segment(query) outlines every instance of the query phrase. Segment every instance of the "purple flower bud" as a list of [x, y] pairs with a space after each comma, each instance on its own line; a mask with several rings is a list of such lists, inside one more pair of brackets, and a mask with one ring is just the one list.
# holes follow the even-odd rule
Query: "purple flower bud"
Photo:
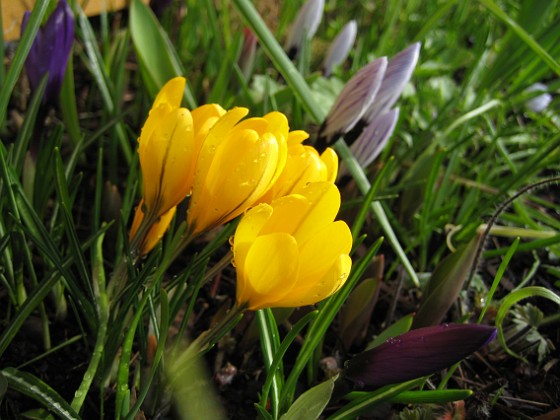
[[[42, 103], [53, 103], [59, 95], [72, 46], [74, 37], [74, 21], [73, 12], [65, 0], [60, 0], [44, 25], [39, 31], [32, 45], [25, 63], [25, 68], [32, 88], [34, 91], [48, 72], [48, 80]], [[21, 30], [23, 34], [29, 18], [30, 12], [25, 12]]]
[[475, 324], [446, 324], [417, 329], [388, 340], [379, 346], [361, 353], [347, 362], [344, 371], [344, 377], [354, 383], [355, 388], [376, 388], [390, 384], [402, 382], [437, 372], [459, 361], [477, 350], [495, 338], [497, 331], [494, 327]]
[[417, 63], [421, 44], [415, 43], [397, 54], [389, 61], [383, 80], [376, 97], [369, 109], [365, 112], [364, 117], [366, 124], [371, 122], [384, 111], [391, 108], [399, 97], [410, 79]]
[[305, 40], [313, 37], [317, 30], [322, 17], [324, 6], [324, 0], [308, 0], [299, 11], [297, 16], [288, 34], [284, 49], [287, 51], [290, 58], [294, 58], [301, 48]]
[[539, 91], [544, 92], [543, 94], [533, 97], [525, 102], [525, 106], [533, 112], [538, 113], [546, 109], [552, 100], [552, 96], [546, 92], [547, 90], [547, 86], [541, 83], [535, 83], [528, 88], [523, 92], [527, 93]]
[[381, 85], [387, 66], [387, 60], [384, 56], [365, 66], [356, 73], [346, 84], [338, 96], [320, 130], [319, 135], [318, 147], [322, 143], [328, 144], [336, 137], [346, 133], [351, 130], [354, 126], [362, 117], [373, 101]]
[[374, 161], [384, 148], [392, 134], [399, 116], [399, 107], [385, 112], [373, 120], [362, 132], [355, 142], [351, 145], [351, 149], [354, 155], [362, 167], [365, 168]]
[[328, 77], [331, 73], [333, 68], [343, 62], [347, 57], [355, 41], [357, 30], [357, 25], [355, 20], [351, 20], [343, 27], [330, 46], [323, 62], [323, 67], [324, 75]]

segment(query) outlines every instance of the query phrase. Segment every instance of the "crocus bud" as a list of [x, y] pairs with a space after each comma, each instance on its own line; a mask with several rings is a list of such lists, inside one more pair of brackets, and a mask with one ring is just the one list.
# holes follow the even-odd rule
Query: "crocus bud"
[[362, 167], [366, 167], [374, 161], [384, 148], [392, 134], [399, 116], [399, 107], [385, 112], [373, 120], [362, 132], [356, 141], [351, 145], [351, 149], [354, 155]]
[[361, 118], [374, 100], [379, 89], [385, 73], [387, 65], [387, 59], [384, 56], [368, 64], [358, 71], [346, 84], [340, 93], [332, 107], [320, 130], [317, 148], [321, 150], [338, 137], [350, 131]]
[[308, 0], [306, 4], [302, 6], [288, 34], [284, 49], [287, 51], [290, 58], [294, 58], [301, 48], [306, 39], [311, 39], [316, 32], [322, 17], [324, 6], [324, 0]]
[[[54, 103], [59, 96], [74, 38], [74, 21], [73, 12], [65, 0], [60, 0], [44, 25], [38, 32], [33, 42], [25, 63], [25, 67], [32, 90], [35, 90], [48, 72], [48, 79], [42, 103]], [[25, 12], [22, 23], [21, 31], [24, 32], [31, 12]]]
[[418, 61], [420, 48], [421, 44], [417, 42], [395, 55], [389, 62], [380, 87], [375, 98], [364, 115], [364, 119], [367, 124], [371, 123], [378, 115], [391, 108], [399, 97], [410, 79]]
[[543, 92], [542, 94], [531, 98], [532, 99], [527, 100], [525, 104], [527, 108], [533, 112], [538, 113], [546, 109], [552, 100], [552, 96], [547, 93], [547, 86], [541, 83], [535, 83], [525, 90], [525, 93], [527, 93], [539, 91]]
[[342, 221], [334, 221], [340, 206], [340, 193], [334, 184], [326, 182], [315, 182], [302, 189], [300, 193], [282, 197], [269, 204], [263, 203], [250, 209], [242, 218], [237, 228], [233, 242], [234, 265], [237, 271], [237, 306], [255, 310], [270, 307], [294, 307], [314, 304], [335, 293], [345, 282], [350, 272], [351, 264], [349, 253], [352, 246], [352, 235], [346, 223]]
[[241, 53], [239, 59], [239, 66], [242, 72], [246, 79], [248, 79], [252, 73], [255, 59], [255, 55], [257, 43], [257, 39], [255, 35], [249, 28], [245, 28], [243, 32], [243, 41]]
[[379, 346], [361, 353], [346, 363], [343, 375], [357, 388], [375, 389], [390, 384], [399, 383], [434, 373], [452, 365], [474, 352], [494, 339], [497, 332], [496, 328], [488, 326], [475, 324], [445, 324], [410, 331], [397, 337], [389, 339]]
[[333, 68], [343, 62], [347, 57], [355, 41], [357, 30], [357, 24], [355, 20], [351, 20], [344, 26], [331, 44], [328, 49], [322, 65], [324, 74], [326, 77], [330, 76]]
[[187, 222], [191, 234], [198, 234], [223, 224], [240, 215], [257, 202], [271, 187], [278, 178], [285, 166], [287, 155], [287, 140], [289, 129], [287, 118], [279, 112], [272, 112], [261, 118], [251, 118], [240, 121], [249, 111], [245, 108], [233, 108], [224, 115], [212, 126], [203, 142], [197, 162], [191, 198], [187, 215]]

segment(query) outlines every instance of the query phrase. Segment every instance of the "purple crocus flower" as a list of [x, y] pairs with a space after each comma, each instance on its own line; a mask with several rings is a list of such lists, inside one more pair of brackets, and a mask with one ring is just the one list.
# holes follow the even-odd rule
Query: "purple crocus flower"
[[344, 378], [352, 383], [355, 388], [375, 389], [390, 384], [399, 383], [434, 373], [454, 364], [477, 350], [494, 339], [497, 332], [496, 328], [488, 326], [475, 324], [444, 324], [442, 325], [416, 329], [389, 340], [379, 346], [361, 353], [346, 363], [344, 371]]
[[371, 105], [381, 85], [387, 66], [387, 61], [386, 57], [381, 57], [363, 67], [347, 82], [338, 96], [327, 117], [321, 127], [319, 133], [319, 138], [316, 146], [318, 150], [322, 150], [339, 136], [349, 132], [358, 122]]
[[301, 8], [288, 34], [285, 45], [285, 50], [287, 51], [290, 58], [296, 57], [303, 44], [306, 39], [311, 39], [315, 34], [322, 18], [325, 0], [308, 0]]
[[324, 76], [329, 77], [334, 67], [342, 63], [347, 58], [356, 38], [357, 32], [357, 24], [355, 20], [351, 20], [344, 26], [329, 47], [322, 65]]
[[[25, 63], [25, 67], [32, 90], [36, 89], [44, 76], [48, 73], [47, 84], [43, 98], [43, 103], [52, 103], [58, 98], [66, 69], [74, 38], [74, 21], [73, 12], [65, 0], [60, 0], [44, 25], [39, 31], [32, 45]], [[26, 11], [23, 18], [21, 31], [24, 32], [31, 12]]]

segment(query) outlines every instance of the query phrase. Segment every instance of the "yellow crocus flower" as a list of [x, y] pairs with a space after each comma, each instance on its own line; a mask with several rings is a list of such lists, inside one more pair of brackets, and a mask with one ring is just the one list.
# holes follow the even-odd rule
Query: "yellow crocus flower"
[[220, 118], [210, 129], [204, 140], [198, 158], [192, 194], [187, 215], [187, 222], [190, 234], [195, 235], [225, 223], [240, 215], [261, 198], [278, 178], [284, 167], [287, 155], [287, 140], [289, 129], [288, 122], [285, 116], [278, 112], [272, 112], [261, 118], [251, 118], [240, 121], [249, 111], [245, 108], [233, 108]]
[[143, 181], [143, 200], [137, 208], [129, 238], [134, 238], [144, 218], [148, 217], [153, 224], [142, 238], [138, 238], [140, 253], [145, 255], [157, 244], [167, 229], [175, 213], [175, 208], [192, 190], [196, 163], [203, 141], [210, 129], [226, 111], [218, 105], [212, 104], [199, 107], [191, 112], [187, 109], [180, 106], [186, 81], [183, 77], [176, 77], [165, 84], [158, 94], [140, 135], [138, 149]]
[[182, 201], [192, 189], [196, 151], [193, 117], [188, 109], [180, 107], [186, 81], [183, 77], [176, 77], [165, 84], [158, 94], [138, 139], [139, 145], [138, 149], [143, 181], [144, 213], [157, 218], [165, 213]]
[[312, 183], [301, 189], [299, 194], [288, 195], [275, 200], [271, 204], [263, 203], [250, 209], [241, 219], [233, 239], [234, 264], [237, 271], [237, 306], [255, 310], [270, 307], [293, 307], [314, 304], [335, 293], [345, 283], [351, 268], [351, 260], [349, 254], [352, 244], [352, 235], [346, 223], [342, 221], [334, 221], [340, 206], [340, 193], [334, 184], [327, 182]]
[[288, 155], [285, 167], [279, 178], [268, 192], [260, 201], [269, 203], [274, 199], [297, 192], [306, 185], [312, 182], [316, 182], [325, 181], [334, 183], [336, 179], [338, 170], [338, 157], [333, 149], [328, 148], [320, 155], [314, 147], [301, 144], [310, 136], [305, 131], [297, 130], [289, 133], [288, 138]]

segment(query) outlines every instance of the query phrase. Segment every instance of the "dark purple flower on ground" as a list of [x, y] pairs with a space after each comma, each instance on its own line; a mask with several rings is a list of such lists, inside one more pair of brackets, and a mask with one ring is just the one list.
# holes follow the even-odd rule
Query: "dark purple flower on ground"
[[[25, 63], [25, 67], [32, 90], [36, 89], [43, 78], [48, 73], [47, 84], [43, 98], [43, 103], [52, 103], [58, 98], [66, 69], [74, 38], [74, 21], [73, 12], [65, 0], [60, 0], [44, 25], [39, 31], [32, 45]], [[21, 30], [23, 34], [31, 12], [25, 12]]]
[[390, 384], [399, 383], [434, 373], [452, 365], [474, 352], [495, 338], [497, 330], [493, 327], [475, 324], [446, 324], [417, 329], [388, 340], [379, 346], [361, 353], [347, 362], [344, 371], [344, 377], [354, 384], [355, 388], [375, 389]]

